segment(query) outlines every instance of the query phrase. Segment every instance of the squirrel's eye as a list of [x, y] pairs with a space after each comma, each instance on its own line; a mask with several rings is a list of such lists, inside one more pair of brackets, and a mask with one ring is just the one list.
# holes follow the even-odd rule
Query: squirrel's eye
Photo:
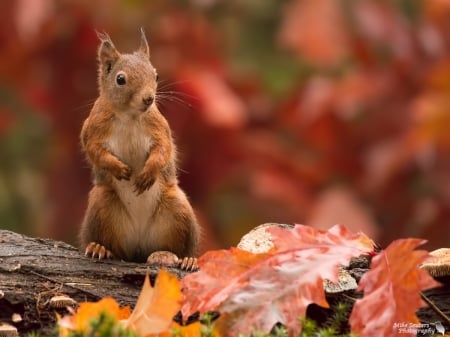
[[122, 85], [126, 84], [126, 79], [124, 74], [118, 74], [116, 77], [116, 81], [118, 85]]

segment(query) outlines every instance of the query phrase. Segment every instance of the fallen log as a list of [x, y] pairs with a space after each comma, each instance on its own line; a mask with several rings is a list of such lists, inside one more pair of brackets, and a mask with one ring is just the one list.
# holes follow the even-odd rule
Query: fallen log
[[[54, 334], [56, 319], [55, 312], [68, 313], [64, 305], [59, 305], [57, 301], [51, 299], [63, 295], [77, 302], [90, 301], [97, 301], [104, 297], [112, 297], [121, 305], [127, 305], [134, 306], [142, 286], [147, 271], [153, 281], [159, 269], [145, 264], [127, 262], [115, 260], [105, 260], [99, 261], [86, 257], [76, 248], [66, 243], [49, 239], [35, 238], [0, 229], [0, 322], [12, 324], [17, 328], [20, 334], [35, 331], [43, 335]], [[181, 277], [187, 274], [175, 268], [169, 268], [169, 271]]]

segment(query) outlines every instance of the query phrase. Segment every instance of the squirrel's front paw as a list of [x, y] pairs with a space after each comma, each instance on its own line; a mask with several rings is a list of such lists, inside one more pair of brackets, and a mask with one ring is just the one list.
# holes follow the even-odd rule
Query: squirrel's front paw
[[95, 242], [90, 242], [86, 247], [85, 251], [85, 255], [94, 258], [98, 257], [99, 261], [100, 260], [104, 258], [108, 258], [106, 259], [112, 258], [112, 254], [110, 250], [106, 249], [104, 246], [99, 244]]
[[135, 191], [138, 195], [149, 189], [155, 182], [155, 175], [145, 171], [138, 175], [135, 180]]
[[124, 163], [120, 163], [120, 165], [114, 166], [111, 172], [114, 176], [116, 179], [120, 180], [124, 179], [125, 180], [130, 180], [132, 172], [131, 168], [125, 164]]
[[150, 254], [147, 260], [147, 264], [155, 264], [160, 266], [169, 267], [177, 267], [183, 270], [188, 271], [194, 271], [198, 270], [197, 258], [193, 257], [186, 257], [180, 260], [174, 253], [167, 251], [157, 251], [151, 254]]

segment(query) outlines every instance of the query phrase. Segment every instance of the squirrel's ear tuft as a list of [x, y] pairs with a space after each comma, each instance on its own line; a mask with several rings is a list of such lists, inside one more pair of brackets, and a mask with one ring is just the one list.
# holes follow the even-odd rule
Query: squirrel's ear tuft
[[100, 32], [96, 30], [95, 31], [100, 41], [104, 42], [105, 41], [110, 41], [111, 43], [111, 40], [109, 36], [106, 32]]
[[149, 48], [145, 33], [143, 28], [141, 26], [140, 32], [141, 30], [141, 41], [140, 46], [138, 51], [143, 54], [147, 57], [149, 58], [150, 54], [149, 52]]
[[103, 33], [96, 31], [97, 35], [101, 42], [98, 52], [98, 57], [100, 64], [101, 69], [107, 73], [109, 73], [113, 65], [118, 59], [120, 57], [120, 53], [116, 49], [112, 41], [107, 33]]

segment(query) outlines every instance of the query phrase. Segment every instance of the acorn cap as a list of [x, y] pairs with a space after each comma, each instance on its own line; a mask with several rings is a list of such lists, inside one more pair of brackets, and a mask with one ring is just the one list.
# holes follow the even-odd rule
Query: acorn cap
[[450, 248], [441, 248], [434, 251], [430, 252], [430, 257], [419, 267], [426, 270], [431, 276], [436, 277], [443, 277], [450, 276]]

